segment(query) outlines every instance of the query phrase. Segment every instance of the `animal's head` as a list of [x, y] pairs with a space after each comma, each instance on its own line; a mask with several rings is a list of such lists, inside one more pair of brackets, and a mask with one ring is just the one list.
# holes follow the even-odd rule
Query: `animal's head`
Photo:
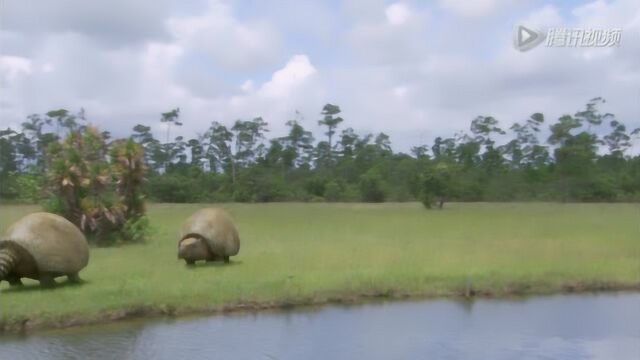
[[208, 252], [207, 244], [203, 239], [194, 237], [189, 237], [184, 239], [179, 243], [178, 254], [178, 259], [197, 260], [203, 260], [207, 258]]

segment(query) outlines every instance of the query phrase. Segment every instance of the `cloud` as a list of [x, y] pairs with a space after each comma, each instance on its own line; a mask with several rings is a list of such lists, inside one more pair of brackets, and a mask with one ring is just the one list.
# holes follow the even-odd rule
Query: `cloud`
[[383, 16], [384, 22], [378, 16], [362, 17], [361, 14], [348, 31], [346, 39], [348, 46], [345, 51], [354, 56], [359, 65], [373, 65], [396, 64], [399, 69], [409, 63], [422, 61], [428, 53], [427, 47], [428, 43], [428, 28], [430, 21], [430, 13], [426, 9], [409, 12], [408, 6], [401, 3], [395, 3], [387, 7], [379, 6], [377, 14]]
[[283, 67], [274, 71], [269, 80], [256, 87], [251, 79], [246, 81], [242, 84], [243, 93], [226, 98], [218, 98], [217, 111], [225, 114], [225, 118], [222, 122], [229, 123], [229, 119], [246, 118], [261, 116], [271, 124], [272, 130], [276, 133], [282, 133], [286, 119], [290, 118], [296, 109], [300, 110], [308, 114], [319, 113], [320, 104], [323, 100], [323, 85], [319, 82], [317, 69], [313, 65], [307, 55], [299, 54], [291, 57]]
[[32, 63], [29, 59], [17, 56], [0, 56], [0, 84], [5, 84], [9, 83], [14, 80], [21, 75], [29, 75], [32, 71]]
[[453, 12], [458, 15], [470, 17], [479, 17], [486, 16], [497, 8], [501, 0], [477, 0], [473, 1], [461, 0], [440, 0], [440, 6], [445, 9]]
[[270, 81], [266, 83], [260, 88], [259, 93], [260, 95], [276, 99], [291, 96], [293, 91], [308, 78], [313, 75], [318, 71], [313, 66], [306, 55], [294, 55], [287, 63], [285, 67], [275, 72]]
[[212, 1], [204, 13], [199, 15], [171, 18], [166, 22], [170, 32], [179, 44], [185, 48], [203, 50], [208, 54], [211, 64], [216, 64], [228, 70], [241, 71], [252, 71], [263, 68], [276, 62], [280, 48], [280, 40], [276, 30], [266, 21], [246, 22], [240, 22], [234, 17], [231, 6], [221, 2]]
[[[285, 132], [284, 124], [298, 109], [305, 117], [302, 124], [320, 134], [317, 122], [323, 104], [330, 102], [342, 107], [345, 127], [352, 127], [361, 132], [387, 132], [397, 149], [407, 151], [411, 146], [466, 129], [476, 115], [495, 115], [505, 128], [539, 110], [551, 121], [563, 114], [577, 111], [593, 96], [604, 96], [608, 101], [603, 110], [616, 113], [631, 129], [640, 126], [637, 107], [637, 91], [640, 80], [640, 42], [631, 40], [640, 30], [640, 10], [633, 0], [583, 2], [575, 6], [503, 1], [458, 2], [447, 0], [431, 6], [409, 0], [397, 2], [349, 0], [343, 3], [287, 1], [281, 7], [211, 0], [198, 5], [118, 1], [102, 4], [61, 0], [71, 8], [52, 3], [34, 7], [31, 2], [8, 2], [0, 35], [2, 46], [0, 57], [0, 127], [18, 124], [28, 115], [62, 107], [74, 110], [85, 107], [89, 119], [118, 136], [125, 136], [137, 122], [152, 125], [160, 137], [159, 114], [179, 106], [184, 126], [171, 132], [189, 137], [206, 130], [213, 119], [229, 125], [237, 119], [261, 116], [267, 120], [274, 136]], [[539, 47], [523, 54], [512, 48], [513, 25], [521, 23], [532, 26], [603, 27], [623, 27], [622, 46], [612, 49], [564, 49]]]
[[387, 20], [391, 25], [401, 25], [405, 23], [409, 19], [410, 15], [410, 11], [407, 5], [402, 3], [393, 3], [386, 8], [385, 12]]
[[32, 37], [40, 37], [56, 33], [70, 33], [83, 34], [106, 46], [119, 46], [135, 44], [139, 44], [149, 39], [161, 39], [166, 37], [164, 22], [170, 11], [170, 3], [165, 0], [141, 0], [137, 1], [119, 0], [114, 0], [106, 2], [98, 2], [78, 0], [58, 0], [54, 2], [48, 1], [43, 2], [29, 1], [3, 1], [2, 10], [5, 15], [1, 18], [3, 31], [17, 32]]

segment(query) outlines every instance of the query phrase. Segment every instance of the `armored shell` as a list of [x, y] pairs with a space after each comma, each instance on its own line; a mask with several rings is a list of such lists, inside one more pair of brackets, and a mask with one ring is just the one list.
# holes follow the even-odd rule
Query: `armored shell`
[[205, 208], [199, 210], [190, 216], [183, 224], [181, 231], [181, 241], [186, 238], [191, 237], [199, 237], [204, 239], [213, 253], [219, 256], [235, 256], [239, 251], [240, 245], [240, 241], [238, 233], [233, 221], [226, 211], [216, 208]]
[[34, 260], [39, 272], [44, 272], [62, 274], [76, 273], [82, 269], [88, 264], [89, 256], [89, 248], [86, 238], [74, 224], [62, 217], [51, 213], [40, 212], [28, 215], [20, 219], [9, 228], [0, 242], [0, 248], [17, 245], [28, 252]]

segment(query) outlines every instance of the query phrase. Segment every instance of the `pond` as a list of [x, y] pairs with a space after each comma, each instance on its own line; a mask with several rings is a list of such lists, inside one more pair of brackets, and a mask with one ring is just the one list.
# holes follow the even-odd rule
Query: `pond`
[[331, 306], [280, 311], [223, 315], [206, 317], [135, 321], [105, 325], [34, 333], [28, 336], [0, 336], [0, 359], [173, 359], [186, 358], [257, 359], [426, 359], [640, 359], [640, 293], [608, 293], [599, 294], [560, 295], [517, 299], [436, 300], [383, 302], [352, 306]]

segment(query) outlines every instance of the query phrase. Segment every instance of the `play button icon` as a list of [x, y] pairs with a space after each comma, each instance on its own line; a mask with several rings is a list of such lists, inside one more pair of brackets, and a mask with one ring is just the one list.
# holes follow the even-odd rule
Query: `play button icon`
[[514, 44], [516, 49], [523, 52], [531, 49], [539, 45], [543, 41], [545, 37], [545, 32], [533, 30], [521, 25], [517, 27], [514, 38]]

